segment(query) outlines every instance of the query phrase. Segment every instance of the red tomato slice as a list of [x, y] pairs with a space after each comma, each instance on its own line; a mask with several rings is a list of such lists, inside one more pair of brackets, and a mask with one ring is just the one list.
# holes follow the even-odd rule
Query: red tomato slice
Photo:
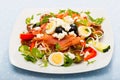
[[85, 49], [84, 52], [84, 53], [89, 52], [89, 53], [84, 59], [84, 61], [86, 61], [90, 59], [95, 57], [97, 54], [97, 53], [93, 48], [89, 47]]
[[33, 38], [34, 36], [34, 35], [30, 33], [26, 33], [24, 34], [20, 34], [20, 39], [23, 40], [29, 40]]

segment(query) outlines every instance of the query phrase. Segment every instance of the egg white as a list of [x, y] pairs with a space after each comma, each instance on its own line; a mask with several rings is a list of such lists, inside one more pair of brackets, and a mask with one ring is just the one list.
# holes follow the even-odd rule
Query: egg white
[[62, 33], [53, 33], [55, 34], [51, 35], [59, 40], [63, 39], [67, 34], [65, 31], [62, 31]]
[[74, 22], [74, 21], [71, 16], [67, 16], [63, 18], [64, 21], [69, 24], [73, 24]]
[[55, 27], [55, 22], [53, 20], [52, 22], [47, 24], [46, 31], [47, 34], [51, 34], [54, 33], [56, 26]]
[[[79, 36], [82, 36], [86, 37], [90, 36], [92, 32], [90, 28], [85, 26], [81, 26], [77, 28], [79, 29], [78, 30]], [[87, 34], [82, 30], [85, 30], [86, 28], [89, 32]]]

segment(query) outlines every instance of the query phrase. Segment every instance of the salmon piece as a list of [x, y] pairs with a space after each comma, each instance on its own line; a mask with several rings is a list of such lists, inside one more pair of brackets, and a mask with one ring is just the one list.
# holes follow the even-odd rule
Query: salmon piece
[[42, 41], [43, 41], [47, 44], [49, 45], [53, 45], [54, 46], [57, 42], [60, 46], [60, 51], [62, 51], [68, 49], [70, 46], [75, 45], [80, 43], [81, 38], [80, 37], [76, 37], [71, 35], [67, 35], [64, 39], [60, 40], [57, 39], [50, 35], [45, 34], [45, 35], [37, 40]]
[[41, 38], [37, 38], [36, 36], [33, 40], [34, 41], [42, 41], [49, 45], [54, 45], [59, 41], [56, 39], [51, 35], [44, 34]]
[[65, 39], [63, 39], [63, 40], [59, 42], [60, 46], [60, 50], [65, 50], [71, 46], [75, 45], [80, 43], [81, 38], [79, 37], [77, 37], [69, 35], [65, 37], [67, 38]]
[[43, 41], [49, 45], [54, 45], [59, 42], [57, 39], [56, 39], [51, 35], [47, 35], [46, 33], [43, 37]]

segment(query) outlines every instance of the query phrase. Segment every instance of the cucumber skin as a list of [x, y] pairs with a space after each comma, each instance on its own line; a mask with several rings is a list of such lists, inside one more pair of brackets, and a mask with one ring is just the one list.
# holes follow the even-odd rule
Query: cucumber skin
[[107, 48], [103, 49], [103, 53], [107, 52], [110, 48], [110, 44]]
[[107, 46], [103, 48], [98, 47], [94, 46], [97, 50], [103, 53], [108, 52], [109, 48], [110, 50], [110, 45]]

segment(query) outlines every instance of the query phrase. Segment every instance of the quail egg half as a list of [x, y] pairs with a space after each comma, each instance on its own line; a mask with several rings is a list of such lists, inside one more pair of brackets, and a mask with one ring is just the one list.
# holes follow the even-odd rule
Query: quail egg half
[[55, 66], [60, 66], [64, 64], [64, 54], [61, 52], [54, 52], [48, 57], [48, 61], [51, 62], [49, 63]]

